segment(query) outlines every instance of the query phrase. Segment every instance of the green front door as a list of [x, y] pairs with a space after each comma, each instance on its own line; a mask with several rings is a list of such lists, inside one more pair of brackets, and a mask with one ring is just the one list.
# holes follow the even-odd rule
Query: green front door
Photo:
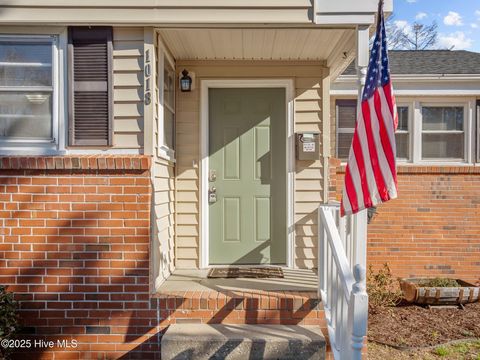
[[275, 88], [209, 89], [209, 92], [209, 218], [209, 264], [286, 264], [287, 218], [287, 168], [286, 145], [287, 141], [286, 120], [286, 100], [285, 89]]

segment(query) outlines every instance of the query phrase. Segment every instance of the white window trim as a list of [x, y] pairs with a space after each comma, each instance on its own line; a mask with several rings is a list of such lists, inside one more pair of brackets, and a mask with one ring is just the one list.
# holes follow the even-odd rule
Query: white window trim
[[[336, 129], [335, 156], [338, 156], [339, 136], [339, 134], [354, 134], [355, 130], [355, 127], [351, 128], [341, 128], [338, 126], [339, 122], [338, 120], [339, 118], [339, 106], [336, 100], [335, 103], [335, 117]], [[354, 99], [335, 99], [338, 100], [356, 100]], [[347, 162], [342, 160], [342, 164]]]
[[[157, 115], [158, 119], [157, 124], [157, 156], [171, 162], [175, 162], [175, 150], [170, 148], [163, 142], [164, 136], [164, 107], [168, 108], [171, 112], [173, 110], [174, 115], [174, 121], [176, 124], [176, 115], [175, 111], [176, 103], [176, 95], [174, 99], [173, 109], [171, 109], [168, 105], [164, 104], [164, 74], [165, 58], [175, 71], [175, 61], [162, 41], [161, 36], [158, 34], [158, 82], [157, 86], [158, 88], [157, 101], [158, 105], [157, 110]], [[174, 94], [176, 94], [176, 81], [174, 81]]]
[[[434, 99], [436, 100], [420, 101], [415, 101], [415, 127], [414, 132], [416, 132], [413, 144], [414, 158], [413, 156], [414, 163], [424, 165], [448, 165], [469, 164], [473, 164], [473, 149], [472, 118], [473, 116], [472, 101], [453, 101], [450, 99]], [[446, 158], [432, 159], [429, 158], [425, 159], [422, 158], [422, 149], [423, 143], [422, 139], [424, 133], [435, 133], [433, 132], [444, 133], [464, 133], [464, 159], [450, 159]], [[463, 131], [423, 131], [423, 121], [422, 108], [424, 107], [463, 107], [464, 111], [464, 127]]]
[[401, 130], [397, 130], [396, 134], [397, 133], [408, 133], [409, 144], [408, 149], [408, 158], [406, 159], [401, 159], [397, 158], [397, 164], [402, 164], [411, 163], [413, 158], [413, 139], [412, 141], [413, 136], [412, 135], [414, 131], [413, 130], [413, 111], [412, 106], [410, 103], [406, 102], [400, 102], [402, 101], [396, 103], [397, 107], [407, 107], [408, 111], [408, 131]]
[[53, 38], [52, 76], [53, 78], [52, 103], [52, 133], [54, 141], [42, 140], [0, 140], [0, 155], [57, 155], [65, 153], [66, 126], [65, 122], [67, 118], [66, 111], [66, 97], [65, 92], [67, 88], [65, 83], [66, 81], [65, 71], [67, 64], [66, 54], [68, 34], [66, 28], [58, 28], [52, 29], [40, 28], [24, 29], [12, 28], [11, 32], [4, 30], [0, 38], [5, 39], [14, 39], [20, 41], [31, 41], [37, 39]]
[[475, 109], [474, 114], [476, 114], [476, 118], [472, 125], [472, 126], [476, 126], [476, 141], [474, 141], [474, 145], [472, 146], [476, 146], [476, 150], [475, 159], [476, 162], [480, 162], [480, 100], [475, 100]]
[[[409, 160], [401, 159], [397, 159], [397, 164], [403, 166], [416, 165], [427, 166], [431, 165], [438, 166], [468, 166], [473, 164], [477, 155], [475, 151], [476, 135], [474, 123], [477, 110], [475, 98], [467, 98], [457, 99], [450, 97], [437, 97], [433, 98], [429, 98], [425, 101], [411, 98], [403, 98], [397, 99], [397, 107], [409, 107]], [[465, 159], [422, 159], [422, 136], [423, 132], [422, 127], [423, 122], [422, 111], [422, 106], [433, 106], [442, 107], [455, 106], [464, 108], [464, 130], [462, 131], [465, 135], [464, 142], [465, 148], [464, 153]], [[336, 117], [335, 115], [337, 139], [336, 146], [336, 154], [338, 154], [338, 133], [348, 133], [347, 128], [341, 129], [338, 128], [338, 109], [336, 106]], [[479, 138], [480, 144], [480, 129], [477, 129]], [[480, 109], [477, 114], [480, 118]], [[343, 160], [342, 165], [347, 163]]]

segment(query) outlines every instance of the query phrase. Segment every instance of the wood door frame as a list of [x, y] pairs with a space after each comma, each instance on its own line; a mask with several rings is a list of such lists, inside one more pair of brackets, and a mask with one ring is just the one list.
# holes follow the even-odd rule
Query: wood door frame
[[201, 129], [200, 136], [200, 222], [200, 268], [205, 268], [216, 267], [209, 262], [209, 219], [208, 196], [209, 140], [209, 88], [284, 88], [286, 92], [286, 101], [285, 108], [286, 112], [287, 128], [286, 148], [287, 154], [287, 175], [287, 191], [286, 195], [287, 199], [287, 239], [286, 243], [287, 249], [286, 254], [287, 256], [285, 266], [291, 268], [294, 266], [294, 241], [295, 237], [294, 214], [294, 197], [295, 163], [294, 122], [294, 83], [293, 79], [221, 79], [217, 80], [201, 80], [200, 92], [200, 125]]

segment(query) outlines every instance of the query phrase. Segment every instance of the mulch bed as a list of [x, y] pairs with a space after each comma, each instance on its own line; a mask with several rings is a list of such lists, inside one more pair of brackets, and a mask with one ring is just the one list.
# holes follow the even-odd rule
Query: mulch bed
[[466, 305], [464, 310], [456, 308], [425, 308], [413, 305], [406, 305], [393, 308], [378, 308], [370, 311], [369, 317], [368, 334], [368, 340], [400, 348], [433, 346], [449, 342], [455, 340], [476, 338], [480, 338], [480, 303], [475, 303]]

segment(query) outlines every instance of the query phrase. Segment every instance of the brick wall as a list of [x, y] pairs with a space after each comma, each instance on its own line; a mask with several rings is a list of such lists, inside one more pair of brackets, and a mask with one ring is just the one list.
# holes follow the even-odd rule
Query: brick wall
[[32, 353], [15, 357], [41, 359], [97, 359], [126, 357], [145, 359], [158, 357], [159, 342], [162, 325], [156, 299], [150, 298], [149, 263], [150, 216], [151, 189], [149, 157], [128, 157], [0, 158], [0, 284], [6, 284], [9, 290], [14, 292], [21, 305], [21, 317], [25, 327], [23, 336], [34, 339], [75, 339], [80, 343], [76, 349], [37, 349]]
[[[151, 189], [150, 158], [141, 156], [129, 157], [91, 157], [12, 158], [0, 158], [0, 284], [5, 284], [20, 303], [20, 316], [24, 327], [21, 338], [28, 340], [54, 341], [54, 348], [32, 348], [15, 352], [14, 357], [20, 359], [160, 359], [160, 338], [167, 326], [174, 323], [283, 324], [319, 325], [327, 336], [324, 310], [316, 292], [262, 291], [216, 291], [176, 292], [151, 294], [150, 262]], [[56, 340], [77, 341], [77, 347], [65, 348], [57, 345]]]
[[[480, 277], [480, 167], [468, 166], [464, 167], [442, 166], [399, 166], [398, 174], [399, 198], [379, 206], [376, 214], [368, 229], [368, 263], [377, 268], [387, 262], [396, 276], [406, 277], [417, 276], [444, 276], [478, 282]], [[330, 198], [339, 200], [343, 183], [344, 168], [340, 166], [338, 160], [332, 160], [330, 165]]]

